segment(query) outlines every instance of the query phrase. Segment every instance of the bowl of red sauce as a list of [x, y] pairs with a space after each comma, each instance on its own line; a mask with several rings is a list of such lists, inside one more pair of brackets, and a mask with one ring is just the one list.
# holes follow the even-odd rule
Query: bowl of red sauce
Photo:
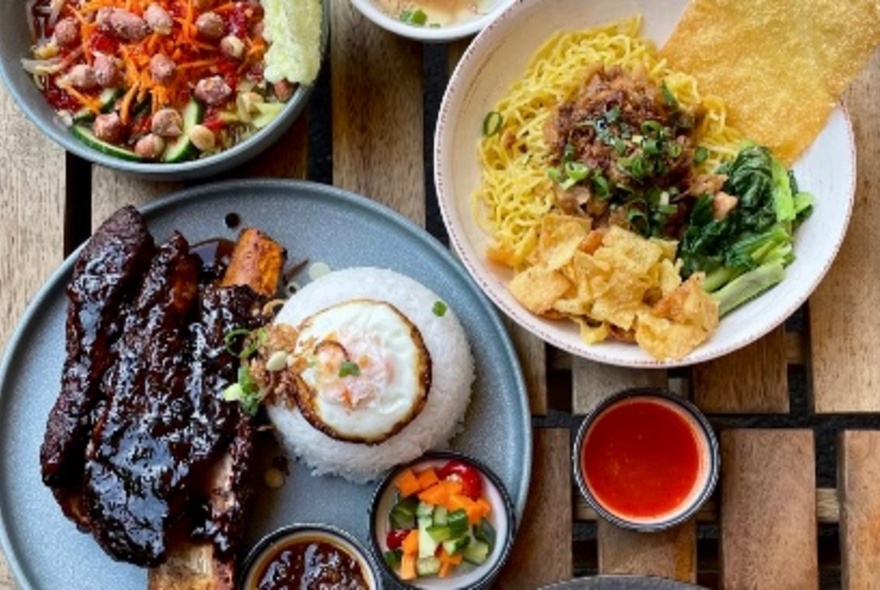
[[381, 587], [375, 564], [357, 541], [345, 531], [326, 524], [298, 524], [282, 528], [266, 536], [255, 546], [246, 559], [238, 590], [284, 590], [291, 588], [313, 589], [334, 588], [349, 590], [376, 590]]
[[720, 462], [717, 439], [707, 419], [692, 403], [666, 391], [651, 389], [629, 389], [616, 394], [602, 402], [586, 417], [579, 430], [573, 450], [574, 474], [581, 492], [589, 504], [603, 518], [620, 527], [646, 532], [661, 530], [681, 523], [693, 516], [711, 495], [717, 482]]

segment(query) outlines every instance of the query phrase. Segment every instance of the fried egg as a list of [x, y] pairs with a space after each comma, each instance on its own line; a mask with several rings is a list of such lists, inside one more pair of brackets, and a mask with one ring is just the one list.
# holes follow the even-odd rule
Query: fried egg
[[296, 374], [296, 402], [301, 412], [312, 426], [339, 440], [375, 444], [382, 442], [400, 430], [415, 417], [426, 403], [431, 379], [431, 359], [418, 328], [394, 306], [387, 302], [368, 299], [355, 299], [335, 304], [309, 316], [298, 327], [298, 336], [293, 358], [293, 368]]

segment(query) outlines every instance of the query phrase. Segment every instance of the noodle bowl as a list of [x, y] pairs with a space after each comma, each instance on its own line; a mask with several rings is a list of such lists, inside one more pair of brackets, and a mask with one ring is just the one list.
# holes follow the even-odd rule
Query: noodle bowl
[[657, 85], [665, 85], [685, 109], [699, 109], [704, 113], [694, 135], [708, 153], [699, 170], [712, 171], [723, 161], [735, 156], [743, 139], [740, 133], [727, 124], [725, 107], [718, 97], [700, 95], [695, 79], [690, 75], [672, 70], [658, 55], [651, 41], [638, 36], [642, 21], [641, 17], [632, 17], [590, 30], [556, 34], [533, 55], [523, 76], [514, 83], [484, 123], [484, 136], [479, 145], [479, 158], [482, 172], [481, 185], [474, 193], [474, 215], [497, 242], [488, 254], [504, 252], [504, 256], [494, 258], [516, 269], [522, 268], [537, 243], [537, 233], [542, 217], [554, 209], [553, 181], [547, 176], [547, 169], [553, 165], [550, 146], [543, 132], [558, 106], [571, 99], [583, 85], [587, 75], [598, 67], [617, 67], [629, 72], [638, 72]]

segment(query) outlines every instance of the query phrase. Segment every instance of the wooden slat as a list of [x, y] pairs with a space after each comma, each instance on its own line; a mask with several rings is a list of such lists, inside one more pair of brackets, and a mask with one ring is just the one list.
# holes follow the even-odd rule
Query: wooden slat
[[[4, 350], [27, 305], [51, 273], [63, 259], [65, 188], [65, 152], [30, 123], [16, 106], [4, 87], [0, 85], [0, 186], [0, 253], [0, 274], [3, 278], [2, 293], [0, 300], [0, 350]], [[15, 588], [5, 557], [0, 552], [0, 590], [11, 590]]]
[[606, 574], [653, 575], [685, 582], [695, 582], [697, 565], [696, 554], [696, 523], [693, 519], [675, 528], [655, 533], [640, 533], [621, 529], [602, 520], [598, 523], [598, 553], [599, 573]]
[[666, 371], [650, 370], [638, 370], [601, 364], [581, 358], [573, 358], [571, 366], [572, 376], [572, 410], [574, 414], [586, 414], [600, 402], [612, 394], [624, 389], [636, 387], [667, 388], [668, 380]]
[[331, 71], [334, 184], [384, 203], [424, 226], [425, 208], [423, 146], [422, 45], [386, 32], [368, 21], [347, 2], [333, 1], [332, 8]]
[[841, 512], [840, 538], [842, 566], [842, 588], [847, 589], [877, 588], [880, 583], [880, 495], [877, 483], [880, 479], [880, 431], [848, 431], [841, 434], [839, 444], [839, 485]]
[[0, 183], [0, 253], [0, 275], [3, 279], [3, 294], [0, 305], [0, 346], [5, 346], [27, 304], [63, 257], [65, 157], [64, 151], [42, 135], [20, 112], [4, 88], [0, 85]]
[[695, 403], [705, 412], [713, 414], [738, 413], [744, 414], [787, 413], [789, 409], [789, 399], [787, 373], [787, 350], [784, 329], [780, 326], [763, 338], [740, 350], [706, 363], [695, 366], [693, 370], [692, 389]]
[[570, 432], [565, 429], [537, 429], [534, 433], [534, 457], [529, 495], [523, 519], [520, 524], [515, 543], [506, 565], [495, 584], [496, 588], [507, 590], [529, 590], [571, 577], [573, 565], [572, 552], [572, 511], [563, 508], [570, 505], [572, 484], [570, 453]]
[[516, 349], [521, 366], [529, 397], [531, 414], [544, 415], [548, 410], [548, 404], [546, 370], [546, 347], [543, 341], [528, 332], [513, 322], [505, 318], [505, 325]]
[[183, 183], [175, 182], [162, 182], [147, 180], [113, 171], [99, 166], [94, 166], [92, 176], [92, 229], [96, 228], [115, 211], [126, 204], [141, 206], [158, 197], [183, 188]]
[[721, 568], [723, 587], [729, 590], [759, 588], [763, 590], [808, 590], [818, 587], [818, 571], [814, 440], [812, 430], [740, 430], [724, 431], [721, 436], [722, 465], [721, 508]]
[[880, 127], [877, 123], [877, 97], [880, 92], [880, 52], [875, 54], [868, 67], [860, 76], [847, 94], [846, 102], [853, 120], [857, 151], [858, 176], [855, 208], [843, 246], [828, 274], [810, 300], [810, 320], [813, 393], [815, 412], [880, 412], [880, 364], [880, 324], [876, 316], [877, 299], [880, 288], [880, 227], [880, 168], [876, 165], [880, 157]]
[[308, 116], [304, 111], [285, 133], [271, 146], [263, 152], [241, 166], [224, 174], [223, 178], [235, 179], [245, 177], [267, 177], [303, 179], [307, 177], [308, 161]]

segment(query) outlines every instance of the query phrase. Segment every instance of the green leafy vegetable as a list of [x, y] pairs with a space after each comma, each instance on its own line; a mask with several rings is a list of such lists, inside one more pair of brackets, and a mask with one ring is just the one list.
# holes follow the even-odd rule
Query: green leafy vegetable
[[683, 263], [682, 274], [686, 277], [699, 270], [707, 273], [704, 288], [719, 300], [722, 316], [781, 280], [786, 266], [794, 260], [793, 235], [797, 226], [809, 213], [813, 197], [799, 191], [796, 183], [780, 162], [764, 147], [751, 145], [742, 149], [734, 160], [719, 169], [719, 173], [727, 175], [722, 191], [737, 198], [736, 206], [723, 217], [716, 219], [713, 210], [713, 197], [707, 194], [700, 197], [692, 210], [688, 227], [679, 245], [679, 256]]

